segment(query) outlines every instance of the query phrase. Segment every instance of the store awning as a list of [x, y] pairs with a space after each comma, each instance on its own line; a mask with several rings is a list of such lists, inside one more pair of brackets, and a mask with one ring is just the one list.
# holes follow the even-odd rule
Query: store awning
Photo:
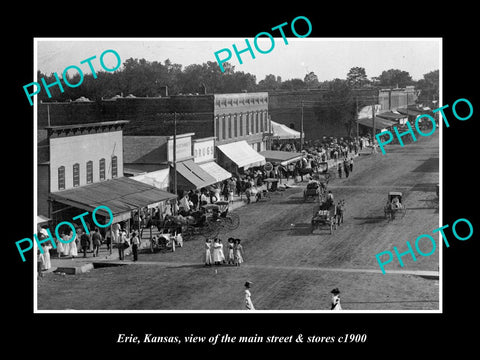
[[300, 138], [301, 134], [301, 132], [299, 132], [290, 128], [283, 124], [277, 123], [273, 121], [271, 121], [272, 129], [273, 133], [273, 137], [279, 139], [293, 139]]
[[260, 152], [261, 155], [265, 157], [266, 161], [271, 162], [279, 163], [284, 166], [288, 164], [289, 163], [297, 161], [302, 159], [303, 155], [302, 153], [285, 151], [271, 150], [268, 150]]
[[199, 166], [209, 174], [216, 179], [217, 183], [223, 181], [232, 177], [232, 174], [213, 161], [210, 162], [204, 163], [203, 164], [199, 164]]
[[48, 222], [52, 220], [51, 219], [45, 216], [41, 215], [37, 215], [37, 224], [40, 225], [48, 223]]
[[412, 116], [416, 116], [414, 117], [421, 115], [425, 113], [428, 113], [428, 111], [424, 111], [419, 109], [405, 108], [397, 108], [397, 112], [398, 112], [405, 115]]
[[[144, 183], [125, 177], [113, 179], [53, 193], [49, 194], [51, 199], [58, 202], [91, 212], [99, 206], [106, 206], [110, 209], [114, 216], [113, 222], [121, 221], [130, 218], [131, 211], [152, 204], [167, 200], [175, 199], [177, 196]], [[108, 211], [101, 208], [96, 212], [101, 216], [109, 217]]]
[[187, 160], [187, 161], [176, 163], [177, 176], [177, 185], [177, 189], [183, 190], [187, 190], [200, 189], [209, 185], [211, 185], [217, 182], [217, 180], [207, 172], [198, 165], [191, 160]]
[[408, 116], [392, 112], [389, 111], [389, 112], [380, 113], [375, 116], [379, 117], [389, 120], [394, 121], [402, 119], [404, 119]]
[[246, 168], [264, 165], [266, 162], [265, 158], [257, 152], [244, 140], [236, 142], [222, 145], [218, 145], [217, 148], [230, 159], [240, 168]]
[[[396, 122], [381, 118], [377, 116], [375, 118], [375, 127], [376, 129], [387, 128], [393, 126], [397, 124]], [[373, 122], [372, 118], [361, 118], [363, 119], [358, 119], [358, 123], [365, 126], [372, 128], [373, 128]]]

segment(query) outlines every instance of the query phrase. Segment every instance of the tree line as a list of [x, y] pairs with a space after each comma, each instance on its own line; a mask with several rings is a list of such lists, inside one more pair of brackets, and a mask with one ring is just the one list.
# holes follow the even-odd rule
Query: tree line
[[[51, 98], [44, 92], [40, 92], [39, 99], [43, 101], [72, 101], [83, 97], [93, 101], [120, 96], [153, 97], [160, 96], [163, 87], [167, 86], [169, 95], [208, 93], [229, 93], [283, 90], [324, 89], [337, 99], [342, 98], [346, 100], [351, 96], [348, 90], [365, 87], [403, 87], [412, 85], [421, 92], [419, 99], [438, 99], [439, 70], [432, 71], [424, 75], [423, 79], [414, 81], [408, 72], [396, 69], [390, 69], [382, 72], [379, 76], [368, 78], [364, 68], [360, 67], [352, 67], [344, 79], [336, 79], [320, 82], [314, 72], [309, 72], [303, 79], [297, 78], [286, 80], [272, 74], [266, 75], [264, 79], [258, 82], [255, 75], [241, 71], [235, 71], [235, 67], [228, 63], [222, 64], [225, 70], [222, 74], [218, 62], [208, 61], [202, 64], [194, 64], [184, 67], [167, 59], [163, 63], [159, 61], [148, 61], [144, 59], [128, 58], [120, 69], [114, 72], [98, 71], [96, 80], [92, 74], [84, 74], [82, 85], [74, 88], [64, 87], [63, 93], [56, 87], [50, 88]], [[47, 85], [56, 81], [53, 74], [47, 75], [38, 70], [38, 79], [45, 78]], [[71, 75], [67, 74], [69, 83], [76, 83], [80, 81], [80, 74]]]

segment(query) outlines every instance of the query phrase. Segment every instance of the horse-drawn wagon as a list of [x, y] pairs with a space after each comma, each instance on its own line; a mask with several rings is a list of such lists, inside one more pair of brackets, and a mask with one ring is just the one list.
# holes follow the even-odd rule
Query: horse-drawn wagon
[[403, 196], [402, 192], [396, 191], [391, 191], [388, 193], [388, 197], [386, 205], [384, 207], [384, 213], [386, 218], [390, 220], [394, 220], [397, 215], [403, 218], [406, 214], [406, 205]]
[[312, 217], [311, 222], [311, 229], [312, 233], [323, 227], [329, 228], [330, 234], [333, 234], [333, 231], [337, 229], [337, 213], [335, 204], [332, 202], [327, 200], [320, 205], [315, 211]]

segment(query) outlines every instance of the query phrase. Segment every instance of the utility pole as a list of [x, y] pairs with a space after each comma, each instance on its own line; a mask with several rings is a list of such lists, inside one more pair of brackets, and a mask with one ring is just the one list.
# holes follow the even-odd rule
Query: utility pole
[[[176, 158], [176, 136], [177, 128], [176, 130], [177, 124], [177, 114], [178, 113], [174, 112], [174, 128], [173, 147], [173, 163], [174, 175], [173, 179], [174, 185], [173, 183], [174, 194], [177, 195], [177, 177]], [[174, 208], [174, 215], [176, 215], [176, 205]]]
[[303, 150], [303, 129], [304, 111], [303, 109], [304, 105], [304, 100], [302, 100], [301, 103], [301, 127], [300, 144], [300, 152], [304, 151]]
[[376, 132], [375, 125], [375, 97], [372, 97], [372, 119], [373, 123], [372, 130], [372, 142], [374, 141]]
[[356, 123], [356, 136], [358, 140], [359, 137], [359, 130], [358, 113], [358, 96], [356, 96], [356, 111], [355, 115]]

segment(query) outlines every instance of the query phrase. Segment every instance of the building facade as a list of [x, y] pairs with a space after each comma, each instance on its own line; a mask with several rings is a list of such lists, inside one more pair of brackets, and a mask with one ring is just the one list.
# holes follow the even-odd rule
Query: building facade
[[233, 142], [244, 140], [248, 142], [255, 151], [262, 151], [266, 149], [266, 134], [271, 133], [271, 127], [268, 114], [268, 92], [259, 92], [257, 93], [214, 94], [214, 118], [215, 124], [214, 131], [214, 135], [217, 139], [217, 145], [221, 145]]
[[48, 194], [71, 189], [123, 176], [123, 146], [122, 129], [128, 121], [109, 122], [69, 125], [47, 126], [44, 130], [47, 136], [42, 139], [38, 147], [38, 180], [37, 184], [38, 196], [38, 214], [49, 215]]

